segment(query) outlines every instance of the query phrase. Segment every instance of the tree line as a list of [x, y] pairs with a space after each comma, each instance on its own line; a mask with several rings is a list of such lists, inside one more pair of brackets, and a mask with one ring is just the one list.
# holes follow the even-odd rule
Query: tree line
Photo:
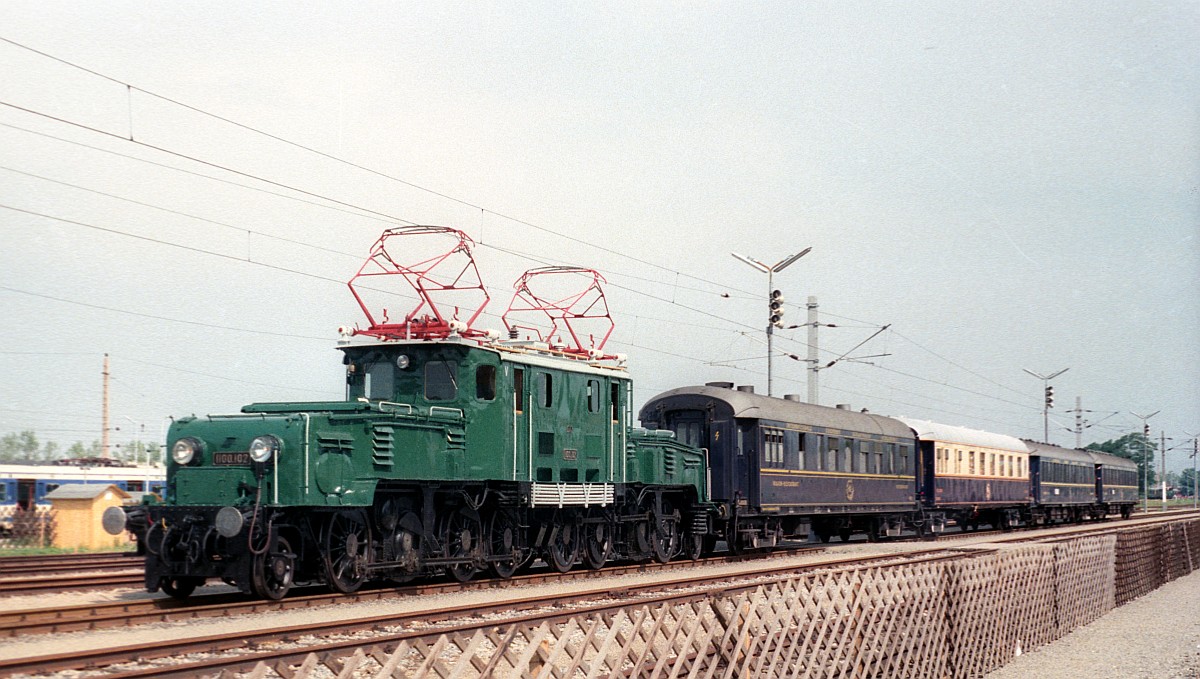
[[[64, 449], [58, 442], [50, 440], [41, 443], [34, 430], [26, 430], [16, 433], [9, 433], [0, 438], [0, 463], [20, 464], [25, 463], [43, 463], [63, 459], [103, 456], [103, 448], [100, 440], [93, 440], [89, 445], [79, 440]], [[162, 463], [162, 446], [156, 442], [148, 443], [135, 439], [123, 444], [111, 444], [109, 453], [112, 458], [125, 462]]]

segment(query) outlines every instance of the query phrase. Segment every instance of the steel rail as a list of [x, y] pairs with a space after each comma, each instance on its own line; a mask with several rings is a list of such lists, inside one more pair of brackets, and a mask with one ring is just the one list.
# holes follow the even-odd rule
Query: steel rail
[[[291, 625], [249, 632], [238, 632], [91, 650], [5, 660], [0, 660], [0, 676], [92, 669], [120, 663], [184, 656], [193, 653], [215, 653], [252, 648], [268, 643], [292, 640], [299, 637], [379, 631], [413, 622], [426, 623], [468, 618], [473, 620], [456, 626], [387, 633], [367, 639], [347, 640], [313, 645], [301, 649], [259, 652], [248, 658], [207, 659], [200, 662], [117, 673], [106, 672], [105, 676], [191, 676], [220, 667], [228, 669], [269, 659], [273, 662], [298, 655], [380, 645], [455, 631], [469, 630], [598, 613], [635, 605], [651, 605], [663, 602], [700, 600], [718, 594], [738, 594], [801, 573], [841, 567], [865, 568], [967, 558], [977, 554], [937, 548], [914, 553], [864, 556], [781, 568], [767, 567], [734, 574], [709, 574], [641, 584], [610, 585], [553, 596], [542, 594], [502, 599], [482, 606], [476, 603], [304, 625]], [[527, 611], [516, 616], [478, 620], [480, 615]], [[614, 602], [578, 606], [579, 602], [616, 598]], [[673, 588], [684, 591], [652, 594]], [[570, 610], [554, 610], [571, 604]]]

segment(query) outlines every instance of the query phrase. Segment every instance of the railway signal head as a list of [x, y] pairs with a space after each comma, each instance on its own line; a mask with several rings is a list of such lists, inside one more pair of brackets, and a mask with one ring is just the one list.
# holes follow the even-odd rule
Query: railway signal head
[[1054, 399], [1053, 386], [1048, 385], [1045, 389], [1045, 403], [1047, 408], [1053, 408]]
[[782, 328], [782, 318], [784, 314], [783, 304], [784, 298], [780, 290], [773, 290], [770, 295], [769, 302], [769, 320], [771, 324], [777, 328]]

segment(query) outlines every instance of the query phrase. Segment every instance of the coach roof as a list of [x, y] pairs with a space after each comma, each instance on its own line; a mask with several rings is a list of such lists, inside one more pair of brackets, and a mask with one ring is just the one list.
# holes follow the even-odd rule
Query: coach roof
[[1086, 451], [1064, 448], [1027, 439], [1023, 440], [1029, 449], [1031, 455], [1035, 455], [1043, 457], [1069, 460], [1074, 462], [1083, 463], [1090, 465], [1094, 464], [1093, 456]]
[[711, 386], [692, 386], [674, 389], [660, 394], [650, 399], [642, 409], [643, 414], [656, 408], [662, 401], [675, 397], [698, 397], [723, 402], [732, 410], [733, 417], [801, 424], [858, 432], [911, 439], [912, 435], [907, 426], [894, 419], [878, 415], [816, 405], [721, 387]]
[[1012, 436], [963, 427], [904, 417], [895, 418], [909, 426], [919, 439], [925, 441], [934, 441], [1027, 453], [1028, 447], [1020, 440]]

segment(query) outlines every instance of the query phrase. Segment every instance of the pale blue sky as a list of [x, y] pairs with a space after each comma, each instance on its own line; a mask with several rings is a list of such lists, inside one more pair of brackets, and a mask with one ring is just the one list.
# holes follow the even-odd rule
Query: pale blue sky
[[[0, 8], [0, 36], [115, 78], [408, 182], [400, 183], [307, 153], [0, 42], [0, 101], [111, 132], [109, 137], [1, 106], [0, 203], [54, 218], [0, 208], [0, 310], [0, 434], [32, 427], [64, 442], [99, 438], [101, 353], [113, 354], [113, 424], [158, 432], [166, 415], [231, 411], [250, 401], [339, 397], [343, 372], [333, 346], [336, 327], [362, 320], [345, 286], [386, 222], [361, 212], [463, 228], [484, 244], [476, 254], [499, 313], [521, 271], [547, 261], [597, 267], [609, 278], [615, 349], [629, 355], [638, 403], [670, 387], [722, 379], [766, 389], [761, 334], [766, 278], [728, 255], [734, 250], [770, 261], [812, 245], [813, 252], [776, 279], [791, 303], [816, 294], [829, 321], [852, 326], [822, 331], [823, 359], [833, 359], [887, 323], [891, 328], [856, 353], [890, 355], [867, 364], [842, 363], [822, 373], [822, 402], [1041, 438], [1041, 383], [1020, 371], [1072, 369], [1058, 379], [1052, 442], [1073, 444], [1068, 410], [1081, 395], [1084, 408], [1123, 413], [1084, 433], [1084, 443], [1111, 438], [1136, 426], [1128, 411], [1163, 411], [1150, 422], [1176, 438], [1200, 428], [1200, 6], [1190, 2], [634, 3], [380, 3], [308, 7], [286, 4], [6, 2]], [[162, 153], [153, 145], [340, 201], [337, 206]], [[776, 360], [776, 393], [805, 393], [802, 364]], [[778, 335], [777, 349], [803, 355], [803, 329]], [[218, 177], [217, 182], [78, 144]], [[157, 244], [60, 220], [152, 237]]]

